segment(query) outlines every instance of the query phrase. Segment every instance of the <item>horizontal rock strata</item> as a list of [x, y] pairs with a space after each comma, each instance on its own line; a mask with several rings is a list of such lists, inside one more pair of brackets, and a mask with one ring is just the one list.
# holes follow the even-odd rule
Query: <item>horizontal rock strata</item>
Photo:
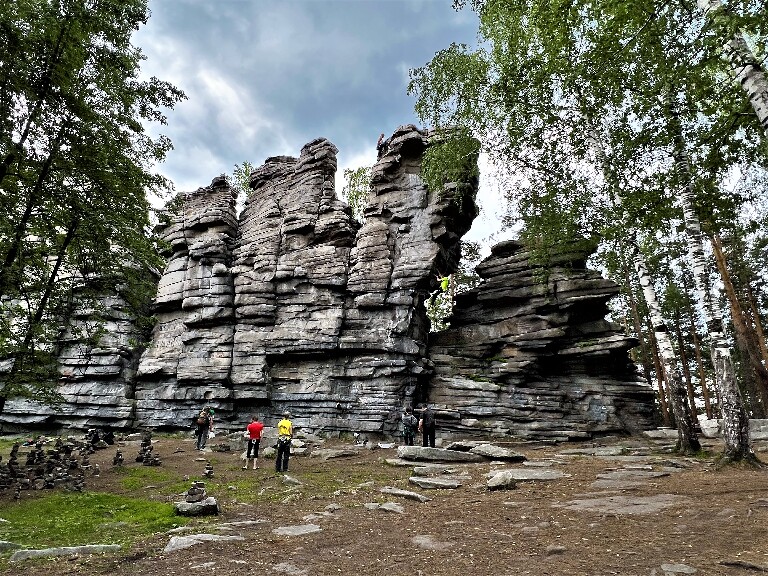
[[[502, 436], [531, 439], [574, 439], [650, 428], [654, 393], [642, 383], [626, 352], [636, 343], [606, 320], [606, 302], [618, 292], [617, 286], [584, 267], [589, 248], [575, 246], [571, 253], [550, 254], [547, 270], [531, 264], [529, 252], [519, 242], [500, 243], [477, 269], [482, 281], [477, 287], [456, 297], [449, 330], [431, 334], [424, 301], [438, 288], [437, 277], [457, 270], [461, 240], [475, 217], [476, 176], [431, 192], [421, 179], [421, 160], [430, 143], [429, 134], [409, 125], [396, 129], [372, 170], [371, 186], [360, 223], [335, 193], [336, 149], [327, 139], [316, 139], [304, 146], [299, 157], [272, 157], [250, 174], [250, 192], [238, 219], [236, 194], [223, 176], [214, 179], [209, 186], [180, 196], [169, 205], [158, 231], [165, 243], [167, 265], [159, 281], [153, 310], [157, 321], [149, 344], [136, 368], [131, 319], [122, 315], [118, 302], [110, 306], [106, 334], [96, 348], [65, 340], [61, 362], [63, 406], [59, 415], [30, 403], [7, 404], [0, 421], [25, 417], [30, 424], [66, 424], [84, 427], [104, 424], [167, 429], [189, 428], [203, 404], [215, 408], [218, 428], [242, 429], [255, 412], [271, 428], [288, 409], [297, 428], [325, 434], [360, 433], [362, 438], [398, 437], [403, 407], [428, 400], [436, 407], [438, 438]], [[463, 458], [482, 458], [465, 451]]]
[[653, 390], [641, 380], [635, 365], [629, 361], [628, 350], [636, 345], [635, 339], [625, 336], [619, 326], [605, 320], [608, 300], [619, 293], [618, 285], [585, 268], [585, 259], [595, 247], [574, 243], [571, 250], [549, 255], [548, 269], [532, 264], [529, 251], [519, 242], [509, 241], [493, 247], [492, 254], [475, 268], [482, 280], [479, 287], [457, 296], [449, 330], [431, 334], [430, 355], [436, 370], [430, 385], [430, 399], [438, 409], [438, 426], [444, 430], [469, 435], [473, 430], [481, 435], [512, 435], [520, 438], [564, 440], [586, 438], [602, 434], [645, 430], [652, 423]]

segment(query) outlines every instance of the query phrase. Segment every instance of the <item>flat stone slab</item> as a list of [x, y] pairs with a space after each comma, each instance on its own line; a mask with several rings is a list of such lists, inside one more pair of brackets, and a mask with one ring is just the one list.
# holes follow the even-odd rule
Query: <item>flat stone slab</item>
[[223, 535], [202, 533], [204, 534], [198, 534], [182, 536], [173, 536], [163, 551], [167, 553], [188, 548], [206, 542], [214, 542], [237, 541], [244, 540], [245, 537], [233, 535]]
[[438, 448], [410, 446], [399, 446], [397, 455], [400, 459], [416, 461], [451, 462], [472, 462], [477, 463], [486, 461], [485, 457], [467, 452], [463, 452]]
[[462, 486], [462, 482], [454, 478], [438, 477], [422, 477], [414, 476], [409, 478], [409, 482], [418, 486], [424, 489], [455, 489]]
[[527, 459], [524, 455], [509, 449], [490, 444], [482, 444], [469, 449], [470, 453], [479, 455], [489, 459], [506, 461], [509, 462], [522, 462]]
[[489, 479], [499, 475], [503, 475], [515, 480], [522, 481], [541, 481], [556, 480], [572, 476], [558, 470], [535, 468], [508, 468], [501, 470], [496, 470], [485, 475]]
[[[462, 470], [454, 466], [450, 466], [442, 464], [427, 464], [423, 465], [414, 466], [413, 471], [414, 475], [419, 477], [430, 476], [437, 476], [449, 474], [456, 474], [461, 472]], [[410, 464], [413, 465], [412, 461]]]
[[590, 447], [566, 449], [559, 452], [559, 454], [571, 456], [576, 455], [608, 456], [618, 456], [625, 453], [625, 448], [618, 446], [611, 447]]
[[315, 458], [321, 458], [325, 460], [339, 458], [353, 457], [358, 455], [358, 450], [352, 449], [317, 449], [310, 452], [310, 457]]
[[690, 498], [671, 494], [659, 494], [652, 496], [635, 496], [617, 495], [598, 498], [579, 499], [564, 503], [553, 504], [553, 506], [578, 511], [586, 511], [604, 513], [633, 515], [657, 513], [667, 508], [679, 505], [690, 504]]
[[12, 562], [21, 561], [29, 559], [66, 556], [74, 556], [94, 554], [100, 554], [110, 552], [116, 552], [121, 549], [121, 545], [83, 545], [85, 546], [64, 547], [30, 550], [17, 550], [8, 560]]
[[289, 536], [299, 536], [313, 533], [321, 531], [321, 526], [314, 524], [306, 524], [302, 525], [279, 527], [271, 531], [276, 535]]
[[382, 504], [376, 503], [368, 503], [364, 504], [365, 508], [371, 510], [381, 510], [399, 514], [405, 514], [405, 508], [400, 504], [393, 502], [387, 502]]
[[421, 502], [427, 502], [431, 500], [431, 498], [421, 494], [414, 492], [392, 487], [384, 487], [380, 489], [381, 493], [387, 494]]
[[436, 540], [432, 535], [417, 535], [412, 538], [412, 542], [419, 547], [428, 550], [447, 550], [453, 547], [454, 543]]
[[647, 480], [645, 479], [656, 478], [671, 476], [669, 472], [659, 471], [651, 471], [635, 469], [624, 469], [597, 474], [597, 478], [602, 479], [620, 481]]
[[388, 458], [383, 461], [388, 465], [402, 467], [409, 467], [414, 465], [414, 462], [410, 460], [406, 460], [399, 458]]

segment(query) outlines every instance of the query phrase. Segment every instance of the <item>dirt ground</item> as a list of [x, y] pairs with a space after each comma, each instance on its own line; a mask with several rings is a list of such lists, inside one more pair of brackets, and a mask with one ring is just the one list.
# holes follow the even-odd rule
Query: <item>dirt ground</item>
[[[517, 575], [666, 575], [675, 574], [734, 575], [768, 572], [768, 471], [738, 466], [716, 469], [713, 458], [722, 446], [710, 443], [712, 458], [682, 458], [669, 452], [669, 442], [632, 438], [566, 445], [500, 444], [527, 456], [524, 465], [495, 462], [448, 466], [463, 483], [458, 489], [425, 490], [409, 482], [414, 466], [394, 466], [384, 461], [398, 457], [396, 448], [355, 447], [348, 442], [326, 441], [319, 449], [349, 449], [354, 455], [328, 459], [311, 455], [292, 456], [289, 476], [275, 474], [273, 459], [260, 459], [258, 470], [242, 470], [238, 453], [196, 452], [191, 438], [157, 438], [154, 451], [162, 457], [162, 469], [177, 481], [200, 478], [207, 457], [214, 466], [216, 486], [229, 486], [211, 494], [219, 501], [223, 513], [212, 519], [195, 519], [182, 534], [218, 534], [242, 536], [242, 541], [206, 542], [175, 552], [163, 552], [173, 535], [159, 533], [115, 554], [0, 563], [0, 574], [37, 576], [82, 575], [131, 575], [170, 576], [196, 574], [380, 575], [399, 576], [472, 574]], [[101, 466], [100, 477], [88, 477], [86, 489], [168, 499], [159, 485], [128, 491], [112, 465], [115, 449], [98, 450], [90, 459]], [[487, 490], [487, 473], [509, 468], [563, 472], [560, 479], [519, 481], [513, 490]], [[380, 492], [385, 485], [427, 495], [431, 500], [422, 502]], [[274, 532], [278, 527], [319, 525], [319, 531], [291, 537]], [[133, 461], [139, 442], [123, 443], [126, 466], [142, 466]], [[271, 496], [253, 504], [242, 502], [248, 491]], [[395, 502], [403, 511], [378, 509], [372, 503]], [[761, 460], [768, 461], [768, 448], [755, 446]], [[12, 505], [8, 492], [0, 495], [0, 507]]]

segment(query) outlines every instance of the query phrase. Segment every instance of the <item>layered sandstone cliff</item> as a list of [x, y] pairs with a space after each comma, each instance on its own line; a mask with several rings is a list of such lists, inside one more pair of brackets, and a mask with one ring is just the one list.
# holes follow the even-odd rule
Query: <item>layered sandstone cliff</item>
[[[303, 147], [299, 157], [273, 157], [252, 173], [249, 196], [238, 220], [235, 195], [223, 177], [179, 199], [160, 232], [167, 243], [167, 266], [159, 282], [155, 306], [157, 324], [135, 374], [127, 368], [107, 386], [104, 379], [82, 377], [93, 394], [106, 389], [115, 401], [76, 420], [65, 414], [58, 421], [83, 425], [115, 424], [164, 428], [184, 427], [204, 402], [216, 408], [221, 426], [241, 427], [255, 411], [269, 424], [284, 410], [291, 410], [296, 425], [316, 432], [361, 432], [389, 436], [397, 434], [400, 411], [407, 405], [427, 400], [435, 405], [442, 434], [497, 434], [528, 438], [581, 438], [596, 434], [628, 432], [652, 426], [653, 392], [640, 382], [626, 352], [635, 344], [605, 319], [606, 301], [617, 293], [617, 286], [583, 267], [587, 252], [558, 255], [545, 283], [521, 244], [503, 243], [477, 268], [483, 281], [476, 289], [457, 297], [449, 331], [430, 334], [424, 301], [436, 287], [436, 274], [455, 271], [460, 255], [460, 239], [475, 218], [475, 180], [447, 185], [442, 191], [428, 191], [421, 178], [421, 159], [429, 143], [428, 133], [403, 125], [390, 138], [388, 148], [373, 168], [371, 189], [361, 224], [335, 195], [336, 147], [321, 138]], [[8, 422], [20, 422], [22, 404], [0, 416]], [[122, 396], [115, 385], [127, 381]]]

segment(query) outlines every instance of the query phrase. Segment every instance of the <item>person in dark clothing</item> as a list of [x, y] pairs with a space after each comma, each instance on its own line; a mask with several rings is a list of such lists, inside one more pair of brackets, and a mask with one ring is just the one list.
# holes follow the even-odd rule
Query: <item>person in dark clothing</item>
[[416, 432], [418, 421], [411, 407], [409, 406], [402, 415], [403, 435], [405, 445], [411, 446], [414, 445], [415, 432]]
[[424, 405], [422, 409], [422, 413], [418, 428], [422, 435], [422, 447], [435, 447], [435, 415], [433, 410], [428, 405]]
[[210, 407], [205, 407], [200, 413], [196, 419], [195, 423], [196, 427], [195, 434], [197, 436], [196, 449], [199, 450], [204, 450], [209, 434], [213, 429], [213, 425], [214, 409]]

